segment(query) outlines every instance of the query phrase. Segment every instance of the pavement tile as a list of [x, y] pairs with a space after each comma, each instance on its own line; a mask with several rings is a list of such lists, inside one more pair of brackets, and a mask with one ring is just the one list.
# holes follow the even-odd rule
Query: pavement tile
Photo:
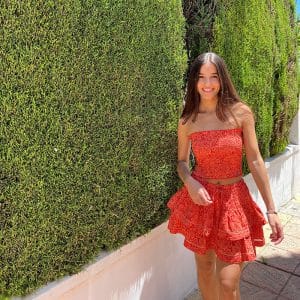
[[258, 262], [253, 262], [248, 264], [246, 269], [243, 270], [241, 279], [247, 282], [257, 286], [274, 293], [277, 294], [282, 290], [289, 278], [290, 274]]
[[298, 276], [300, 276], [300, 261], [298, 265], [296, 268], [293, 273]]
[[300, 224], [300, 218], [298, 217], [292, 217], [289, 222], [295, 224]]
[[299, 203], [300, 203], [300, 194], [296, 195], [295, 195], [293, 199], [294, 200]]
[[198, 290], [197, 289], [195, 290], [188, 295], [188, 296], [183, 299], [185, 300], [202, 300], [202, 298]]
[[259, 256], [264, 250], [268, 245], [266, 245], [262, 247], [257, 247], [255, 248], [256, 252], [256, 255]]
[[297, 300], [300, 299], [300, 277], [296, 276], [291, 276], [284, 289], [280, 295], [286, 298], [287, 299], [293, 300]]
[[283, 213], [280, 211], [278, 214], [279, 217], [282, 224], [283, 225], [285, 225], [294, 217], [289, 214]]
[[300, 202], [299, 202], [294, 199], [293, 199], [286, 204], [280, 208], [280, 212], [286, 214], [292, 215], [293, 216], [300, 217]]
[[276, 247], [282, 249], [291, 251], [296, 252], [298, 253], [300, 250], [300, 238], [297, 238], [289, 235], [289, 233], [285, 231], [285, 235], [283, 240], [280, 244], [276, 245]]
[[240, 287], [241, 295], [241, 299], [248, 300], [257, 300], [261, 299], [268, 300], [273, 300], [277, 299], [277, 295], [269, 291], [265, 290], [261, 288], [251, 284], [247, 282], [243, 282], [242, 280]]
[[266, 244], [270, 242], [270, 238], [269, 238], [272, 231], [271, 230], [269, 226], [267, 224], [265, 227], [264, 225], [263, 231]]
[[292, 236], [299, 237], [300, 228], [300, 224], [296, 224], [292, 223], [289, 222], [288, 224], [284, 226], [284, 232], [289, 235]]
[[276, 267], [277, 268], [291, 273], [294, 272], [296, 268], [300, 261], [300, 254], [277, 248], [277, 247], [272, 246], [268, 245], [257, 257], [257, 260], [270, 266]]

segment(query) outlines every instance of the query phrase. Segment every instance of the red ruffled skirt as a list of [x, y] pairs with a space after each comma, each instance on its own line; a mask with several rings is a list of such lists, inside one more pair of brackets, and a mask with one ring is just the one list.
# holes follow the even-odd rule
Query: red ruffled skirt
[[189, 249], [199, 254], [205, 254], [207, 250], [213, 249], [220, 260], [231, 263], [237, 263], [254, 260], [256, 257], [255, 247], [265, 245], [263, 232], [262, 228], [266, 221], [260, 209], [253, 200], [243, 179], [236, 183], [228, 185], [218, 185], [205, 182], [193, 175], [207, 190], [212, 199], [213, 204], [206, 206], [197, 205], [192, 202], [186, 187], [182, 187], [178, 192], [173, 195], [167, 204], [171, 211], [168, 224], [168, 228], [171, 233], [181, 233], [185, 236], [184, 246]]

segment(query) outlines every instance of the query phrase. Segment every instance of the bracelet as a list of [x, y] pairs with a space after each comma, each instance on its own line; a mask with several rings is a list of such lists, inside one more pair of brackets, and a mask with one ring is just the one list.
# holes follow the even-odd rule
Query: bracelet
[[273, 210], [269, 210], [265, 213], [268, 214], [276, 214], [277, 215], [278, 214], [277, 211]]

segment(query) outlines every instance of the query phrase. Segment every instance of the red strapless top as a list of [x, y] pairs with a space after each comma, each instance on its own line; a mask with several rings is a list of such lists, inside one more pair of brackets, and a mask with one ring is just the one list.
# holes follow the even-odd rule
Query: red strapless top
[[242, 128], [235, 128], [232, 129], [200, 131], [192, 133], [189, 136], [195, 158], [196, 164], [194, 169], [194, 173], [201, 178], [222, 179], [237, 177], [242, 175], [242, 151], [243, 145]]

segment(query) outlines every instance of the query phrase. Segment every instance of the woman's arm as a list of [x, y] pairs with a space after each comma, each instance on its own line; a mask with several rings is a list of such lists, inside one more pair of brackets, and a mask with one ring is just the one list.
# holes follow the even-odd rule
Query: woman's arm
[[283, 231], [282, 226], [278, 217], [276, 211], [270, 188], [269, 180], [266, 168], [263, 160], [260, 153], [256, 136], [255, 129], [255, 124], [253, 115], [250, 109], [246, 107], [243, 113], [242, 128], [243, 126], [243, 136], [246, 155], [247, 162], [252, 175], [265, 204], [267, 210], [267, 214], [269, 223], [272, 230], [271, 241], [277, 244], [281, 242], [283, 238]]
[[186, 124], [183, 124], [183, 122], [180, 118], [178, 126], [178, 153], [177, 168], [177, 172], [180, 178], [185, 185], [187, 181], [188, 181], [192, 179], [192, 177], [189, 168], [189, 159], [190, 155], [191, 143], [188, 137], [188, 129]]
[[199, 205], [208, 205], [212, 203], [211, 199], [208, 193], [204, 187], [196, 180], [192, 177], [189, 168], [189, 161], [191, 145], [191, 142], [188, 136], [188, 125], [183, 123], [181, 118], [178, 125], [178, 154], [177, 171], [180, 178], [184, 184], [187, 188], [190, 196], [192, 198], [193, 202]]

